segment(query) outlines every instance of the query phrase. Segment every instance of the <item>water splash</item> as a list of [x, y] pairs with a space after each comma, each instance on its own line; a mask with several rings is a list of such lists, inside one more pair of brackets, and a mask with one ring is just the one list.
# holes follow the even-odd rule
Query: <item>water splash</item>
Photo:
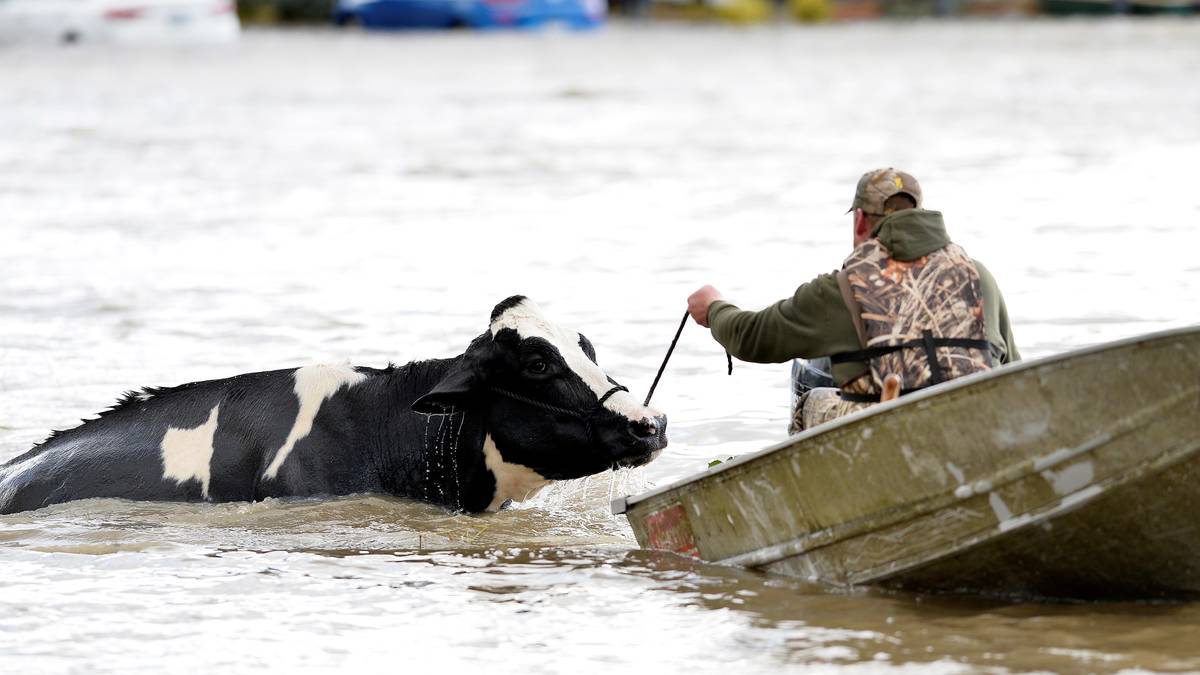
[[585, 511], [602, 512], [611, 516], [609, 506], [613, 498], [644, 492], [652, 487], [643, 468], [624, 468], [616, 470], [612, 470], [578, 479], [553, 482], [534, 498], [516, 505], [516, 508], [528, 509], [535, 508], [555, 512], [574, 512]]

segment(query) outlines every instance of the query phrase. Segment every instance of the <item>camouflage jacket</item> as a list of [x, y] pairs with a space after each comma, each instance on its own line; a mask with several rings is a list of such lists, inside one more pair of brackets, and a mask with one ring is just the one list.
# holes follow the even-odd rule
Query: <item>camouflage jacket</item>
[[833, 355], [833, 362], [858, 360], [870, 356], [870, 375], [848, 383], [844, 388], [848, 393], [880, 395], [886, 375], [899, 376], [903, 390], [914, 390], [992, 368], [991, 345], [986, 339], [982, 291], [978, 270], [962, 248], [953, 243], [914, 260], [896, 260], [878, 239], [869, 239], [859, 245], [847, 260], [838, 278], [844, 300], [852, 313], [863, 351]]
[[[784, 362], [793, 358], [811, 358], [858, 350], [861, 345], [851, 313], [843, 299], [835, 271], [818, 277], [799, 287], [793, 295], [757, 312], [741, 310], [731, 303], [719, 301], [710, 306], [708, 318], [713, 337], [734, 356], [745, 361], [765, 363]], [[915, 260], [950, 245], [940, 212], [909, 208], [882, 219], [871, 235], [886, 247], [894, 259], [902, 261]], [[994, 278], [980, 262], [973, 261], [978, 274], [983, 298], [984, 322], [988, 341], [993, 345], [1001, 363], [1017, 361], [1020, 357], [1013, 339], [1006, 306]], [[833, 375], [840, 386], [870, 371], [866, 362], [836, 364]]]

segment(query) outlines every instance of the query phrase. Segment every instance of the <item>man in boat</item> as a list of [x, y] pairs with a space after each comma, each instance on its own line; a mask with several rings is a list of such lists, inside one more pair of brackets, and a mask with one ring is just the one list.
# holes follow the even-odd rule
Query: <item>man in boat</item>
[[821, 275], [799, 287], [794, 294], [760, 311], [746, 311], [725, 300], [717, 289], [706, 285], [688, 297], [689, 314], [735, 357], [749, 362], [778, 363], [799, 358], [793, 368], [794, 403], [790, 434], [879, 402], [884, 395], [903, 394], [1019, 359], [1004, 300], [991, 273], [948, 237], [941, 212], [922, 209], [922, 190], [912, 175], [890, 168], [870, 171], [860, 178], [851, 207], [854, 249], [839, 271]]

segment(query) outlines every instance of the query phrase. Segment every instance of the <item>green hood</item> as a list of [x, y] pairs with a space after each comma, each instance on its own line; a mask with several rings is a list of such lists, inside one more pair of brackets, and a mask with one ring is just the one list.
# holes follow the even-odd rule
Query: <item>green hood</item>
[[906, 209], [887, 216], [872, 230], [872, 237], [878, 238], [885, 247], [892, 253], [892, 257], [902, 261], [913, 260], [945, 247], [950, 241], [940, 212], [920, 209]]
[[[779, 363], [795, 358], [809, 359], [863, 349], [851, 313], [845, 301], [835, 272], [821, 275], [797, 288], [794, 294], [760, 311], [745, 311], [726, 301], [718, 300], [709, 306], [708, 319], [712, 336], [736, 358], [757, 363]], [[940, 212], [910, 209], [897, 212], [883, 219], [872, 232], [899, 260], [912, 260], [942, 248], [950, 243]], [[1019, 360], [1020, 356], [1014, 343], [1006, 305], [994, 279], [986, 268], [976, 260], [975, 266], [979, 274], [988, 340], [1001, 351], [1001, 364]], [[833, 375], [840, 386], [870, 371], [865, 361], [834, 364]]]

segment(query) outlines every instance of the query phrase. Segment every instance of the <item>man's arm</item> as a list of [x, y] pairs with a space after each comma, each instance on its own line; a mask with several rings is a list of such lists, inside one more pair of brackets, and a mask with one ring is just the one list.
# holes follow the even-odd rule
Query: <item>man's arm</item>
[[1014, 339], [1006, 305], [1003, 297], [998, 290], [999, 314], [999, 318], [1001, 327], [1001, 331], [1007, 347], [1006, 359], [1005, 363], [1017, 362], [1021, 360], [1020, 354]]
[[740, 360], [763, 363], [778, 363], [797, 357], [810, 358], [859, 348], [857, 336], [852, 321], [843, 301], [834, 275], [822, 275], [798, 288], [794, 295], [757, 312], [742, 310], [721, 298], [720, 293], [710, 286], [703, 287], [689, 298], [689, 312], [699, 325], [708, 325], [715, 340]]
[[985, 310], [985, 323], [990, 341], [1003, 348], [1004, 354], [1001, 360], [1002, 364], [1014, 362], [1021, 360], [1020, 354], [1015, 342], [1005, 301], [994, 278], [986, 267], [976, 259], [975, 266], [980, 275], [981, 287], [984, 294]]

